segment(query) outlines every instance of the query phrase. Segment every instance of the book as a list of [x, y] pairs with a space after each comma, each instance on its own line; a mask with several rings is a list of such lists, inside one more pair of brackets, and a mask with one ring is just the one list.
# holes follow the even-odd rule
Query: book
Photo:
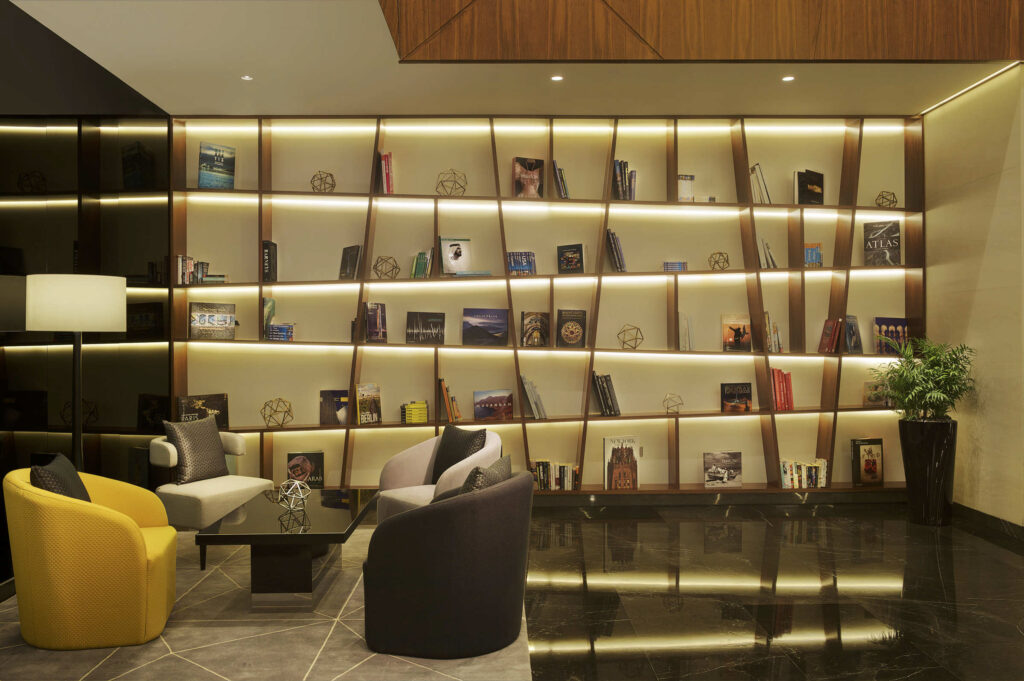
[[288, 452], [287, 457], [287, 463], [288, 479], [304, 482], [312, 489], [324, 489], [324, 452], [320, 450], [312, 451]]
[[422, 400], [403, 403], [400, 408], [401, 416], [401, 422], [405, 424], [429, 423], [429, 407], [427, 401]]
[[263, 321], [264, 333], [266, 330], [267, 326], [273, 323], [276, 313], [276, 300], [272, 297], [265, 297], [262, 299], [263, 307]]
[[842, 332], [841, 330], [842, 320], [836, 319], [826, 319], [824, 323], [822, 332], [817, 350], [818, 354], [827, 354], [835, 352], [838, 345], [838, 340]]
[[881, 267], [888, 266], [899, 266], [901, 262], [901, 230], [899, 221], [886, 221], [882, 222], [867, 222], [863, 224], [864, 234], [864, 265]]
[[571, 198], [568, 188], [563, 168], [559, 167], [558, 170], [558, 178], [560, 181], [562, 188], [563, 195], [562, 198], [567, 199]]
[[341, 261], [339, 271], [339, 279], [343, 280], [357, 278], [359, 269], [361, 245], [353, 245], [344, 248], [342, 252]]
[[521, 376], [522, 387], [527, 399], [526, 404], [531, 415], [536, 419], [546, 419], [548, 416], [542, 400], [539, 391], [533, 381], [524, 376]]
[[876, 354], [893, 355], [898, 354], [897, 350], [883, 339], [883, 337], [901, 345], [909, 341], [908, 323], [906, 318], [884, 317], [874, 317], [873, 324]]
[[794, 409], [794, 405], [792, 389], [792, 376], [791, 372], [785, 372], [776, 368], [770, 368], [771, 377], [772, 403], [776, 411], [789, 411]]
[[439, 399], [439, 410], [443, 408], [446, 422], [453, 423], [458, 420], [455, 414], [453, 407], [452, 399], [448, 388], [445, 379], [438, 377], [438, 391], [437, 395]]
[[586, 310], [577, 310], [561, 309], [557, 311], [556, 328], [556, 347], [583, 348], [586, 344]]
[[524, 347], [545, 347], [549, 346], [550, 336], [550, 314], [547, 312], [533, 312], [521, 311], [521, 334], [520, 345]]
[[845, 325], [845, 334], [846, 352], [849, 354], [863, 354], [863, 348], [858, 321], [856, 315], [847, 315]]
[[763, 171], [759, 163], [754, 163], [750, 168], [750, 177], [753, 202], [761, 204], [771, 204], [770, 194], [769, 193]]
[[164, 434], [163, 420], [170, 420], [170, 399], [168, 395], [140, 393], [137, 400], [137, 428], [140, 433], [155, 434]]
[[418, 279], [429, 278], [433, 259], [433, 247], [427, 251], [420, 251], [413, 259], [411, 278]]
[[269, 240], [262, 240], [262, 282], [277, 282], [277, 244]]
[[823, 187], [824, 183], [824, 176], [822, 173], [810, 170], [794, 171], [794, 204], [817, 205], [822, 205], [824, 201]]
[[552, 173], [555, 184], [557, 194], [559, 199], [568, 199], [569, 197], [566, 185], [565, 184], [563, 168], [559, 167], [557, 161], [552, 160]]
[[514, 196], [518, 198], [543, 198], [544, 160], [519, 157], [513, 157]]
[[421, 312], [407, 311], [405, 339], [406, 344], [418, 344], [443, 345], [445, 334], [445, 312]]
[[822, 245], [821, 242], [804, 242], [804, 266], [808, 268], [819, 268], [823, 267]]
[[759, 238], [760, 246], [758, 250], [759, 262], [762, 269], [774, 269], [778, 268], [777, 262], [771, 249], [769, 244], [765, 238]]
[[617, 416], [621, 415], [621, 411], [614, 388], [611, 376], [608, 374], [598, 374], [592, 371], [592, 384], [593, 392], [596, 398], [594, 403], [598, 408], [602, 416]]
[[770, 312], [765, 310], [765, 339], [764, 346], [769, 353], [782, 353], [782, 348], [781, 337], [777, 323], [772, 318]]
[[382, 303], [374, 303], [366, 302], [364, 308], [366, 321], [365, 330], [365, 343], [385, 344], [388, 342], [387, 329], [386, 305]]
[[862, 406], [873, 408], [887, 408], [891, 406], [890, 400], [886, 397], [886, 387], [885, 382], [869, 381], [864, 383]]
[[534, 252], [526, 251], [511, 251], [507, 253], [507, 261], [509, 276], [528, 276], [536, 274], [536, 260]]
[[575, 274], [584, 272], [584, 253], [582, 244], [557, 245], [557, 266], [559, 274]]
[[668, 272], [677, 272], [688, 271], [688, 265], [686, 261], [663, 261], [663, 271]]
[[603, 437], [603, 460], [605, 472], [605, 488], [611, 490], [623, 489], [638, 490], [638, 465], [637, 458], [642, 455], [642, 448], [639, 443], [639, 438], [634, 436]]
[[508, 334], [508, 309], [479, 308], [463, 308], [462, 345], [485, 346], [507, 346], [509, 341]]
[[155, 188], [155, 167], [154, 156], [141, 142], [137, 141], [121, 147], [122, 170], [122, 185], [124, 190], [143, 190]]
[[223, 430], [229, 428], [228, 396], [225, 392], [217, 394], [208, 394], [184, 396], [178, 396], [177, 403], [178, 421], [194, 421], [213, 416], [219, 429]]
[[752, 352], [752, 341], [749, 315], [721, 315], [722, 333], [722, 348], [724, 352]]
[[232, 147], [205, 142], [200, 142], [198, 181], [198, 188], [229, 189], [234, 189], [235, 159], [236, 149]]
[[265, 339], [269, 341], [284, 341], [289, 342], [295, 340], [295, 324], [290, 322], [285, 323], [275, 323], [267, 324], [264, 330]]
[[721, 399], [721, 412], [750, 412], [752, 409], [752, 387], [750, 382], [744, 383], [722, 383], [720, 387]]
[[504, 421], [513, 419], [513, 391], [509, 389], [499, 389], [495, 390], [474, 391], [474, 421]]
[[320, 414], [319, 421], [320, 425], [343, 425], [348, 423], [348, 414], [349, 390], [328, 389], [320, 390]]
[[372, 383], [358, 384], [356, 387], [358, 422], [360, 424], [368, 424], [381, 423], [382, 419], [380, 385]]
[[377, 167], [377, 171], [374, 175], [374, 192], [380, 194], [391, 194], [395, 193], [395, 186], [393, 168], [393, 156], [391, 152], [375, 152], [375, 164]]
[[130, 342], [135, 341], [158, 341], [164, 339], [165, 320], [164, 303], [160, 302], [146, 302], [142, 303], [126, 303], [126, 340]]
[[694, 186], [695, 176], [690, 174], [677, 174], [678, 201], [683, 202], [692, 202], [695, 200], [694, 191]]
[[190, 319], [189, 332], [189, 339], [213, 339], [224, 340], [234, 339], [236, 323], [235, 314], [235, 305], [231, 303], [209, 303], [197, 302], [189, 304], [189, 315]]
[[879, 438], [856, 438], [851, 440], [852, 470], [852, 481], [855, 486], [880, 485], [884, 483], [883, 466], [883, 440]]
[[704, 484], [705, 488], [742, 487], [742, 453], [737, 451], [703, 452], [703, 462]]
[[440, 237], [440, 250], [442, 269], [443, 274], [454, 274], [471, 271], [471, 258], [470, 239], [462, 238]]

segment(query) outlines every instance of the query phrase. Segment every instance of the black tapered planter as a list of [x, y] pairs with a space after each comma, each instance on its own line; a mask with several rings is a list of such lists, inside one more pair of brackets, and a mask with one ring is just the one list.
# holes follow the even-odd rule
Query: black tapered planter
[[952, 420], [899, 420], [899, 431], [906, 478], [909, 518], [913, 523], [936, 526], [949, 524], [951, 519], [957, 428], [957, 422]]

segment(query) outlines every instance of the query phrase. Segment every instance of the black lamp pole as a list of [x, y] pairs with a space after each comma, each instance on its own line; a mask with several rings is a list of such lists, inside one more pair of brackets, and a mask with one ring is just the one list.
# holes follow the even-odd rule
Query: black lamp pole
[[73, 335], [73, 360], [72, 383], [72, 459], [76, 468], [84, 472], [83, 437], [82, 390], [82, 333], [75, 331]]

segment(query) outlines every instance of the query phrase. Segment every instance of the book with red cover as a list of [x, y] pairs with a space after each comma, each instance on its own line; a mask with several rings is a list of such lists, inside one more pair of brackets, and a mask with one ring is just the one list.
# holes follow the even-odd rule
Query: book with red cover
[[824, 324], [817, 351], [818, 353], [823, 354], [831, 353], [834, 344], [836, 332], [836, 321], [831, 319], [827, 319]]
[[792, 372], [785, 372], [784, 376], [786, 405], [787, 410], [794, 410], [792, 384]]

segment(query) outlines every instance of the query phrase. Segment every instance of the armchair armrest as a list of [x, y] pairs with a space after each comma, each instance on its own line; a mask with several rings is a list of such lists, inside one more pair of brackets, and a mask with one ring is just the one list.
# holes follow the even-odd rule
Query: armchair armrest
[[499, 458], [502, 452], [500, 436], [495, 433], [487, 431], [485, 443], [482, 448], [465, 459], [451, 466], [442, 473], [437, 482], [434, 493], [435, 497], [451, 489], [461, 487], [472, 469], [478, 466], [483, 467], [489, 466]]
[[[150, 463], [155, 466], [167, 468], [172, 468], [178, 466], [178, 456], [176, 447], [169, 442], [165, 435], [151, 440], [149, 445], [150, 457]], [[219, 432], [220, 438], [225, 454], [237, 456], [245, 455], [245, 438], [240, 434], [228, 432]]]
[[161, 527], [169, 525], [164, 505], [155, 494], [141, 487], [112, 479], [84, 473], [80, 473], [93, 503], [119, 512], [129, 517], [140, 527]]
[[436, 447], [441, 437], [433, 437], [401, 452], [391, 457], [383, 466], [380, 474], [379, 487], [380, 491], [405, 487], [424, 485], [430, 483], [430, 473]]

